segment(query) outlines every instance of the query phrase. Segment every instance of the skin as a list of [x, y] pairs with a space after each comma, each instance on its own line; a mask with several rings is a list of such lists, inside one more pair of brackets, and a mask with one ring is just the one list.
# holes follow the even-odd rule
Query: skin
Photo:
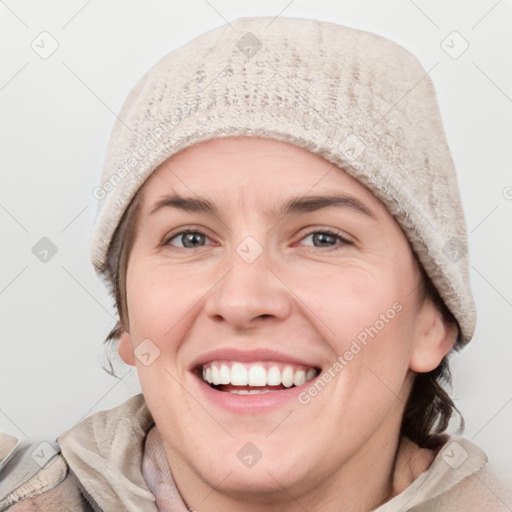
[[[430, 461], [396, 469], [396, 455], [400, 447], [400, 422], [415, 372], [432, 371], [453, 346], [457, 329], [445, 324], [439, 311], [421, 292], [421, 275], [407, 240], [398, 224], [371, 192], [345, 172], [318, 156], [288, 143], [260, 138], [230, 137], [206, 142], [173, 156], [153, 173], [141, 189], [143, 196], [127, 270], [127, 297], [129, 325], [119, 340], [118, 353], [127, 364], [136, 365], [144, 396], [162, 437], [173, 477], [187, 506], [202, 511], [310, 511], [371, 510], [401, 490], [404, 484], [422, 472]], [[344, 354], [356, 336], [398, 302], [403, 308], [306, 406], [293, 399], [284, 406], [248, 415], [225, 410], [206, 400], [189, 368], [197, 356], [215, 348], [273, 348], [327, 370], [340, 354]], [[338, 193], [357, 198], [374, 216], [346, 208], [329, 207], [312, 212], [273, 217], [270, 211], [290, 197]], [[150, 216], [154, 203], [170, 193], [210, 199], [219, 209], [219, 216], [164, 208]], [[161, 353], [148, 367], [134, 357], [134, 348], [148, 337]], [[243, 260], [235, 249], [249, 235], [264, 249], [252, 264]], [[254, 467], [246, 468], [235, 455], [249, 441], [263, 454]], [[191, 248], [183, 247], [183, 236], [172, 237], [186, 227], [207, 235]], [[312, 234], [327, 229], [337, 231], [347, 242], [329, 236], [324, 243]]]

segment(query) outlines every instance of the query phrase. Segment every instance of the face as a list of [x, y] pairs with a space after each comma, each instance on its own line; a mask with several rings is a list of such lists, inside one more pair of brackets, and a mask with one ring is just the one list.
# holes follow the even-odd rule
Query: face
[[287, 143], [265, 139], [233, 137], [208, 141], [177, 154], [156, 170], [145, 184], [126, 276], [129, 331], [120, 340], [119, 351], [125, 362], [136, 365], [145, 399], [162, 436], [173, 475], [178, 482], [193, 482], [232, 496], [248, 493], [268, 496], [286, 489], [293, 496], [372, 463], [378, 465], [388, 448], [394, 450], [404, 406], [411, 385], [412, 371], [428, 371], [437, 365], [450, 347], [431, 334], [436, 322], [435, 310], [420, 297], [420, 273], [404, 233], [382, 204], [363, 185], [321, 157]]

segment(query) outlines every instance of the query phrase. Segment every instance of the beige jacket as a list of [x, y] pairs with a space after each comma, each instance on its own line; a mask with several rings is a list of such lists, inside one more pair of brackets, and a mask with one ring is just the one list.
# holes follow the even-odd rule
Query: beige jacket
[[[21, 443], [12, 436], [0, 433], [0, 511], [18, 512], [37, 511], [45, 512], [78, 511], [129, 511], [157, 511], [155, 497], [149, 489], [141, 470], [145, 443], [154, 422], [142, 395], [137, 395], [114, 409], [93, 414], [60, 436], [55, 443]], [[430, 466], [403, 491], [373, 512], [449, 512], [453, 511], [504, 512], [512, 510], [512, 492], [491, 473], [484, 452], [464, 437], [452, 437], [438, 454]], [[188, 510], [176, 491], [178, 499], [173, 510], [179, 512]]]

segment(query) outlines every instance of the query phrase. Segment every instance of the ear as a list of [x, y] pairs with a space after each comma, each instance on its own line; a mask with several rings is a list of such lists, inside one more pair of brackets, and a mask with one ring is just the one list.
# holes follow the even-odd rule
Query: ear
[[134, 350], [130, 333], [123, 329], [117, 343], [118, 343], [117, 347], [118, 353], [121, 358], [126, 364], [130, 365], [135, 366]]
[[426, 298], [421, 307], [417, 323], [416, 338], [414, 341], [409, 366], [412, 371], [422, 373], [434, 370], [453, 347], [457, 339], [458, 331], [458, 327], [454, 324], [445, 321], [441, 312], [429, 298]]

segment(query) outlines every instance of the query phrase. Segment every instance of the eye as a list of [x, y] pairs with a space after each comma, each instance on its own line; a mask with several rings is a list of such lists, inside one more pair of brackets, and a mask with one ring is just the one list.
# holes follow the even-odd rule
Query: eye
[[[311, 237], [314, 247], [335, 247], [338, 240], [343, 245], [351, 244], [351, 242], [343, 237], [338, 233], [331, 230], [326, 229], [322, 230], [312, 231], [301, 239], [305, 240]], [[315, 245], [317, 243], [320, 245]]]
[[[192, 249], [204, 246], [205, 240], [211, 240], [205, 234], [199, 231], [190, 229], [181, 231], [175, 234], [164, 243], [164, 245], [170, 245], [176, 247], [187, 249]], [[351, 244], [351, 242], [335, 231], [326, 229], [322, 230], [312, 231], [305, 236], [300, 240], [304, 240], [311, 238], [314, 247], [321, 248], [334, 248], [339, 241], [342, 245]], [[174, 240], [178, 243], [173, 243]]]
[[[192, 248], [201, 247], [205, 239], [209, 239], [210, 238], [199, 231], [193, 230], [184, 230], [174, 235], [166, 241], [164, 245], [170, 245], [183, 248]], [[177, 244], [171, 243], [174, 239], [182, 243]]]

